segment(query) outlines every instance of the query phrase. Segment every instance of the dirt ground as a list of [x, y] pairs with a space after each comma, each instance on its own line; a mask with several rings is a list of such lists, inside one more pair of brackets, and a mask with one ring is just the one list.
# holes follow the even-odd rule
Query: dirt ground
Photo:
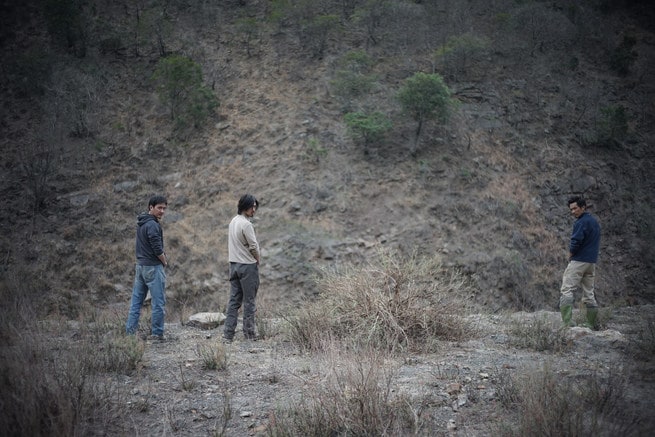
[[[630, 426], [631, 435], [648, 435], [655, 425], [651, 412], [655, 401], [655, 363], [652, 356], [635, 356], [635, 344], [643, 333], [643, 323], [653, 323], [653, 305], [615, 309], [601, 331], [594, 331], [580, 327], [570, 328], [566, 336], [569, 346], [564, 352], [538, 352], [512, 346], [510, 328], [518, 323], [525, 324], [540, 320], [558, 327], [559, 314], [554, 312], [516, 313], [507, 316], [469, 315], [470, 322], [477, 327], [478, 337], [462, 342], [443, 342], [438, 353], [419, 355], [403, 355], [386, 361], [385, 365], [392, 373], [392, 393], [408, 397], [418, 416], [419, 435], [478, 436], [495, 435], [499, 421], [509, 419], [499, 402], [499, 393], [508, 378], [519, 378], [549, 368], [559, 377], [573, 378], [619, 372], [624, 383], [621, 409], [626, 416], [638, 418], [638, 422]], [[270, 424], [279, 409], [299, 399], [309, 390], [316, 390], [329, 372], [338, 372], [339, 364], [315, 355], [301, 353], [280, 333], [258, 341], [248, 341], [238, 334], [233, 344], [221, 345], [221, 329], [203, 330], [178, 323], [166, 324], [168, 340], [164, 342], [147, 341], [142, 367], [132, 376], [113, 377], [112, 383], [127, 389], [128, 393], [124, 400], [130, 410], [126, 432], [133, 435], [173, 435], [182, 436], [219, 435], [224, 426], [225, 435], [267, 435]], [[227, 353], [227, 368], [223, 370], [204, 370], [199, 350], [209, 347], [216, 349], [224, 347]]]

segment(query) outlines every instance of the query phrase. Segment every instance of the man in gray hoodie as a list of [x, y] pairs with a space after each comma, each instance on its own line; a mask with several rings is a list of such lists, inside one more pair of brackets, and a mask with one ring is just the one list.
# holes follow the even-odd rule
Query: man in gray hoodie
[[163, 233], [160, 222], [167, 208], [167, 199], [159, 194], [150, 198], [148, 206], [148, 212], [140, 214], [137, 219], [136, 244], [135, 250], [136, 254], [136, 270], [130, 308], [126, 325], [126, 331], [129, 336], [137, 333], [141, 309], [147, 294], [150, 290], [152, 310], [150, 339], [157, 340], [164, 340], [165, 293], [166, 275], [164, 269], [169, 263], [164, 251]]

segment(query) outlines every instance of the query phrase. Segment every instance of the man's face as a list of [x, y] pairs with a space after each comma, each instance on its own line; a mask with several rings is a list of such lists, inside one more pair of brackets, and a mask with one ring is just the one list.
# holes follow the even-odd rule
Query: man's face
[[166, 204], [157, 204], [149, 207], [149, 213], [159, 220], [163, 217], [166, 210], [167, 206]]
[[574, 202], [569, 205], [569, 210], [570, 208], [571, 213], [575, 218], [579, 218], [584, 212], [585, 211], [585, 207], [579, 207], [577, 203], [578, 202]]
[[255, 205], [250, 208], [244, 211], [244, 215], [249, 218], [252, 218], [255, 214], [257, 207], [256, 205]]

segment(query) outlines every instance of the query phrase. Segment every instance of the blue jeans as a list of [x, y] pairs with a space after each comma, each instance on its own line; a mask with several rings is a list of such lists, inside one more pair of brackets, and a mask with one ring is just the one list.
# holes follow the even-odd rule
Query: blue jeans
[[137, 333], [142, 305], [149, 289], [151, 295], [152, 317], [151, 335], [163, 335], [164, 329], [165, 303], [165, 292], [166, 276], [163, 265], [149, 266], [136, 265], [134, 284], [128, 318], [126, 325], [126, 332], [129, 336]]
[[258, 264], [244, 264], [231, 262], [230, 265], [230, 282], [231, 288], [230, 295], [224, 327], [224, 338], [231, 339], [234, 337], [236, 329], [238, 312], [243, 303], [243, 321], [242, 325], [244, 336], [249, 339], [255, 338], [256, 334], [255, 323], [256, 301], [256, 297], [259, 285]]

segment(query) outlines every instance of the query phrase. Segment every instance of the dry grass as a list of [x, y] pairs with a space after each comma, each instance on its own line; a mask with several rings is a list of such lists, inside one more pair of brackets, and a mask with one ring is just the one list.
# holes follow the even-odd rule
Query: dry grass
[[[137, 367], [144, 353], [144, 344], [133, 337], [122, 336], [122, 325], [115, 317], [98, 316], [75, 323], [54, 319], [39, 321], [33, 283], [29, 281], [18, 281], [14, 279], [1, 283], [2, 299], [0, 310], [0, 366], [2, 377], [0, 395], [0, 403], [3, 413], [0, 417], [0, 428], [8, 435], [41, 435], [62, 436], [94, 434], [99, 428], [111, 433], [123, 426], [115, 419], [124, 414], [121, 388], [106, 384], [106, 379], [100, 376], [107, 373], [131, 374]], [[73, 339], [62, 334], [78, 325]]]
[[423, 258], [413, 257], [403, 260], [391, 253], [380, 253], [374, 264], [362, 269], [348, 268], [341, 272], [325, 272], [317, 282], [321, 293], [318, 300], [305, 306], [294, 315], [287, 317], [292, 339], [302, 350], [322, 350], [322, 339], [326, 336], [339, 340], [346, 340], [356, 345], [391, 351], [402, 350], [436, 350], [438, 340], [461, 340], [473, 335], [473, 329], [462, 317], [466, 312], [466, 297], [470, 290], [466, 279], [457, 271], [445, 268], [438, 258]]
[[201, 360], [202, 368], [206, 370], [226, 370], [228, 366], [229, 355], [224, 346], [217, 341], [213, 344], [207, 345], [198, 345], [196, 352]]
[[559, 352], [564, 351], [567, 347], [566, 330], [562, 329], [560, 321], [554, 322], [543, 316], [525, 320], [515, 319], [511, 321], [509, 328], [510, 340], [511, 345], [518, 348], [531, 349], [537, 351], [548, 351]]
[[543, 369], [517, 377], [511, 377], [507, 373], [501, 382], [498, 397], [509, 416], [492, 434], [502, 436], [524, 436], [528, 435], [563, 436], [574, 436], [591, 435], [598, 436], [639, 435], [639, 424], [635, 412], [630, 409], [625, 397], [626, 382], [620, 375], [618, 366], [611, 366], [608, 372], [599, 372], [569, 377], [556, 374], [546, 362]]
[[323, 378], [318, 381], [306, 381], [305, 388], [299, 398], [277, 411], [269, 429], [270, 435], [278, 437], [302, 435], [311, 436], [344, 435], [377, 436], [413, 435], [419, 427], [418, 419], [408, 400], [392, 391], [391, 386], [394, 376], [394, 368], [386, 363], [382, 352], [371, 349], [355, 351], [341, 348], [338, 343], [328, 340], [323, 342], [322, 353], [317, 358]]

